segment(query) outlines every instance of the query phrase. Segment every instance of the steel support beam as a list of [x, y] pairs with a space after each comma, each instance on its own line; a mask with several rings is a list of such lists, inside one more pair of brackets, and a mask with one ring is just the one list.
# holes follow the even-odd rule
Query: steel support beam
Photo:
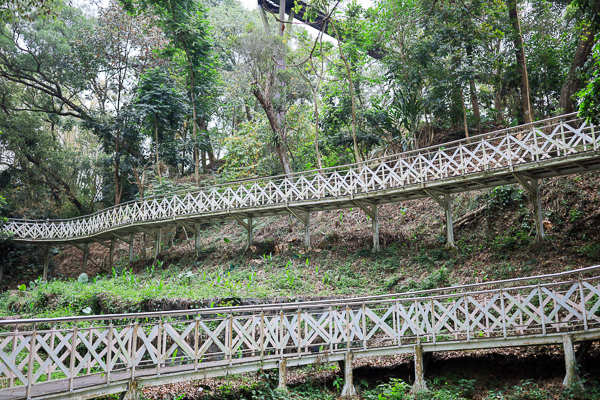
[[456, 251], [457, 247], [454, 241], [453, 225], [452, 210], [452, 204], [451, 197], [450, 193], [445, 193], [441, 194], [436, 192], [429, 189], [424, 189], [425, 193], [426, 193], [445, 210], [446, 222], [446, 231], [447, 237], [446, 248], [452, 251]]
[[353, 383], [353, 371], [352, 364], [353, 354], [349, 352], [345, 353], [344, 366], [344, 380], [345, 382], [341, 393], [341, 397], [352, 397], [357, 395], [357, 393]]
[[415, 395], [419, 393], [426, 392], [428, 389], [424, 377], [424, 371], [423, 352], [421, 344], [417, 343], [414, 347], [414, 356], [415, 378], [414, 383], [411, 390], [411, 394]]
[[539, 184], [537, 179], [526, 177], [522, 174], [513, 173], [513, 175], [517, 180], [525, 189], [532, 197], [533, 203], [534, 222], [536, 231], [536, 235], [534, 241], [536, 243], [540, 243], [545, 240], [545, 236], [543, 224], [543, 220], [541, 204], [541, 197], [539, 189]]

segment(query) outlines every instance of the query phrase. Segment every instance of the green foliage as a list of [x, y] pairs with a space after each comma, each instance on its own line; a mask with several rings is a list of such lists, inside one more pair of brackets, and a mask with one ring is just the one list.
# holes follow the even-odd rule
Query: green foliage
[[509, 209], [514, 204], [521, 204], [525, 199], [526, 194], [524, 190], [513, 185], [507, 185], [503, 186], [499, 186], [489, 190], [483, 197], [488, 205], [487, 212], [491, 215], [495, 215], [496, 212]]

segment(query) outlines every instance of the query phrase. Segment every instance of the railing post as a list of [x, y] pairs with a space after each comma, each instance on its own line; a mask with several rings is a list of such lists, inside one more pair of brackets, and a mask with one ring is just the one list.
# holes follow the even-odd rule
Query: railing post
[[157, 375], [160, 376], [161, 374], [162, 352], [162, 338], [163, 326], [162, 317], [159, 318], [159, 323], [157, 337], [157, 365], [156, 369], [157, 371]]
[[133, 380], [135, 376], [136, 359], [137, 347], [137, 341], [139, 325], [137, 318], [133, 327], [133, 333], [132, 338], [130, 361], [131, 359], [131, 379]]
[[76, 351], [77, 335], [77, 326], [75, 325], [72, 332], [72, 337], [70, 357], [70, 366], [69, 387], [69, 391], [72, 392], [73, 391], [73, 387], [75, 370], [75, 365], [77, 350]]
[[582, 316], [584, 324], [584, 330], [587, 331], [588, 329], [587, 315], [586, 304], [585, 296], [583, 287], [582, 283], [581, 274], [579, 274], [578, 278], [578, 282], [580, 294], [581, 304], [581, 308]]
[[367, 338], [366, 321], [366, 307], [364, 302], [363, 301], [362, 308], [362, 321], [363, 341], [363, 349], [367, 350], [367, 341], [366, 336]]
[[198, 351], [199, 353], [199, 314], [196, 314], [195, 320], [195, 324], [194, 345], [194, 370], [197, 371], [198, 367], [199, 359]]
[[562, 119], [560, 121], [560, 128], [562, 140], [563, 150], [563, 156], [566, 156], [567, 154], [567, 149], [565, 136], [564, 131], [564, 125]]
[[[18, 338], [18, 326], [15, 326], [14, 333], [13, 331], [12, 350], [11, 355], [9, 359], [14, 364], [16, 361], [16, 350]], [[13, 387], [14, 383], [14, 379], [16, 375], [13, 370], [12, 372], [11, 370], [9, 377], [10, 375], [9, 382], [9, 387]]]
[[467, 334], [467, 341], [471, 341], [470, 328], [470, 315], [468, 303], [467, 296], [468, 295], [464, 294], [465, 318], [465, 323]]
[[546, 334], [546, 330], [545, 317], [543, 299], [541, 287], [541, 286], [538, 282], [538, 295], [540, 306], [540, 312], [542, 328], [542, 332], [545, 337]]
[[261, 310], [260, 332], [260, 355], [261, 359], [263, 358], [264, 354], [264, 313], [262, 309]]
[[532, 130], [533, 137], [535, 149], [535, 153], [534, 156], [536, 161], [539, 161], [539, 151], [537, 139], [537, 133], [535, 127], [533, 127]]
[[[27, 399], [30, 399], [32, 390], [33, 382], [33, 373], [36, 348], [36, 327], [34, 323], [29, 348], [29, 356], [28, 365], [27, 380], [27, 384], [26, 393]], [[72, 391], [72, 384], [71, 389]]]
[[113, 338], [113, 324], [111, 319], [108, 328], [109, 330], [108, 334], [107, 353], [106, 370], [105, 383], [109, 384], [112, 366]]
[[433, 297], [430, 298], [431, 318], [432, 338], [433, 343], [435, 344], [436, 342], [436, 332], [435, 323], [434, 306], [434, 302]]

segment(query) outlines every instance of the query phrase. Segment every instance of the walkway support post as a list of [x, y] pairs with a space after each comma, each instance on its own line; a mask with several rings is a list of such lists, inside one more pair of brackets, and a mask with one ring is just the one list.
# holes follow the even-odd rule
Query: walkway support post
[[533, 204], [534, 222], [536, 231], [536, 235], [534, 241], [536, 243], [541, 243], [546, 239], [543, 224], [543, 220], [541, 202], [541, 197], [539, 189], [539, 184], [538, 180], [521, 174], [513, 173], [515, 178], [533, 198]]
[[44, 252], [44, 260], [43, 279], [45, 281], [47, 281], [48, 275], [49, 255], [50, 246], [49, 245], [45, 245]]
[[563, 382], [563, 386], [570, 388], [582, 388], [582, 384], [578, 376], [577, 363], [572, 339], [572, 335], [563, 335], [563, 346], [564, 350], [566, 371], [566, 375]]
[[111, 238], [109, 248], [109, 269], [110, 273], [112, 273], [114, 266], [114, 251], [115, 239], [113, 238]]
[[134, 246], [134, 236], [135, 235], [131, 234], [129, 240], [129, 264], [131, 264], [133, 260]]
[[304, 243], [305, 247], [310, 248], [310, 212], [302, 212], [298, 211], [288, 208], [291, 214], [295, 216], [304, 226]]
[[160, 228], [158, 228], [156, 232], [155, 248], [155, 252], [154, 256], [155, 262], [161, 250], [162, 235], [162, 232]]
[[200, 235], [199, 237], [200, 229], [200, 225], [199, 223], [195, 223], [194, 226], [195, 234], [194, 239], [195, 237], [195, 257], [197, 258], [199, 257], [200, 247]]
[[378, 207], [378, 204], [372, 203], [370, 209], [364, 202], [358, 201], [353, 201], [357, 206], [366, 213], [369, 218], [371, 218], [372, 223], [373, 243], [373, 252], [377, 252], [380, 250], [379, 233]]
[[284, 392], [288, 392], [288, 389], [286, 383], [286, 361], [287, 360], [283, 359], [278, 362], [278, 371], [279, 373], [278, 386], [276, 390]]
[[128, 389], [126, 392], [122, 392], [120, 396], [120, 400], [139, 400], [141, 399], [140, 392], [138, 389], [138, 384], [136, 380], [132, 380], [128, 385]]
[[345, 353], [344, 366], [344, 378], [345, 382], [341, 393], [341, 397], [349, 397], [356, 396], [357, 394], [356, 390], [353, 383], [353, 377], [352, 364], [353, 354], [349, 352]]
[[424, 370], [423, 353], [421, 344], [417, 343], [414, 348], [415, 379], [413, 386], [411, 390], [411, 394], [415, 395], [419, 393], [426, 392], [428, 389], [424, 377]]
[[447, 237], [446, 246], [447, 249], [453, 251], [457, 251], [458, 249], [454, 241], [453, 225], [452, 210], [452, 204], [451, 197], [450, 193], [437, 193], [429, 189], [423, 189], [427, 194], [445, 210], [446, 222], [446, 233]]
[[246, 222], [240, 217], [232, 213], [232, 217], [247, 231], [247, 245], [246, 249], [253, 245], [253, 221], [252, 217], [247, 217]]
[[86, 242], [83, 246], [83, 273], [87, 273], [87, 268], [89, 253], [89, 244], [87, 243]]

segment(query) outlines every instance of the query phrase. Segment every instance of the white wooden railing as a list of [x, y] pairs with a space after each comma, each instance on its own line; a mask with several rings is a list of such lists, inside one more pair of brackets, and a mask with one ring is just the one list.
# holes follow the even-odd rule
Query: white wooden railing
[[232, 366], [268, 360], [319, 355], [324, 357], [341, 352], [361, 352], [377, 349], [390, 352], [402, 346], [412, 347], [416, 343], [458, 343], [457, 349], [467, 349], [494, 338], [500, 341], [490, 346], [498, 346], [501, 341], [522, 337], [536, 343], [533, 339], [560, 333], [596, 331], [600, 328], [600, 266], [564, 273], [409, 293], [342, 300], [256, 306], [215, 308], [183, 311], [8, 321], [0, 321], [0, 393], [21, 388], [24, 395], [30, 395], [33, 389], [55, 381], [63, 382], [65, 391], [71, 391], [76, 380], [84, 378], [95, 385], [107, 385], [111, 382], [185, 371], [196, 371], [215, 366], [224, 370]]
[[493, 132], [466, 139], [341, 167], [310, 171], [290, 175], [249, 180], [177, 192], [121, 204], [86, 216], [64, 220], [41, 221], [10, 219], [3, 229], [13, 235], [14, 239], [41, 240], [63, 240], [89, 237], [117, 227], [142, 224], [151, 221], [170, 220], [192, 216], [200, 217], [204, 214], [238, 212], [251, 208], [266, 208], [278, 205], [300, 202], [312, 204], [344, 196], [377, 192], [442, 180], [526, 165], [532, 165], [561, 159], [578, 154], [595, 156], [600, 146], [598, 127], [587, 123], [574, 114], [570, 114], [525, 125]]

